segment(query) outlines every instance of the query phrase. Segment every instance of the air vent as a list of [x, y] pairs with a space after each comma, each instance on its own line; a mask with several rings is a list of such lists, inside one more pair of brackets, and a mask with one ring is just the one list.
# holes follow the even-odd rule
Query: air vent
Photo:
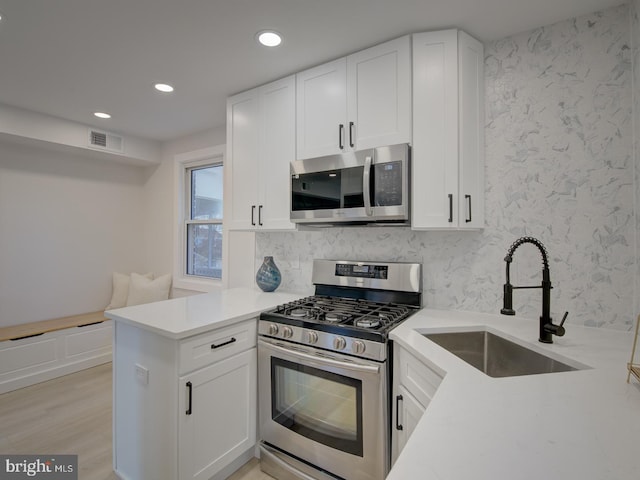
[[121, 153], [123, 152], [123, 138], [117, 135], [106, 132], [93, 129], [89, 129], [89, 146], [98, 149]]
[[93, 131], [90, 132], [91, 136], [91, 145], [103, 147], [107, 147], [107, 135], [104, 133]]

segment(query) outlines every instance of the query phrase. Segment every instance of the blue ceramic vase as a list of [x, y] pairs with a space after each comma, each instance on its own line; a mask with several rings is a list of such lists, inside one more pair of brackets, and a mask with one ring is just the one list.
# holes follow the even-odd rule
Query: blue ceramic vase
[[281, 274], [274, 261], [272, 256], [265, 256], [263, 262], [256, 275], [256, 282], [260, 289], [266, 292], [271, 292], [277, 289], [281, 282]]

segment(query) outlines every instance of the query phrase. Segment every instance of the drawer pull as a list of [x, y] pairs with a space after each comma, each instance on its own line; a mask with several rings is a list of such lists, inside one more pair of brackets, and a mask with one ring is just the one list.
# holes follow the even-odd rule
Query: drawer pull
[[192, 413], [192, 381], [191, 383], [190, 381], [186, 383], [186, 387], [188, 391], [188, 408], [185, 413], [187, 415], [191, 415]]
[[400, 423], [399, 414], [400, 416], [400, 401], [403, 401], [403, 396], [401, 395], [397, 395], [396, 398], [396, 429], [402, 431], [403, 427]]
[[40, 332], [42, 333], [37, 333], [29, 335], [19, 337], [11, 338], [10, 341], [16, 341], [29, 338], [36, 337], [44, 334], [46, 332]]
[[85, 324], [79, 325], [77, 325], [77, 328], [81, 328], [85, 327], [99, 324], [104, 322], [104, 320], [100, 320], [102, 321], [98, 321]]
[[236, 338], [234, 337], [231, 338], [231, 339], [227, 341], [216, 345], [217, 344], [211, 344], [211, 349], [215, 349], [231, 344], [236, 342]]

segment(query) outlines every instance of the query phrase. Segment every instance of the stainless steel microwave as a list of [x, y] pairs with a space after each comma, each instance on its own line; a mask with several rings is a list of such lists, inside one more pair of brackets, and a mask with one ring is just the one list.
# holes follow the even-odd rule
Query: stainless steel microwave
[[407, 143], [296, 161], [291, 163], [291, 222], [305, 224], [363, 224], [376, 223], [409, 224], [409, 178], [410, 148]]

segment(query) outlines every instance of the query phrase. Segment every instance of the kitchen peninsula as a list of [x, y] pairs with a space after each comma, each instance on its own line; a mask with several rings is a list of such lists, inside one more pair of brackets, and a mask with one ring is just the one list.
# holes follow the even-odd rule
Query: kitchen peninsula
[[[399, 349], [404, 349], [430, 367], [444, 374], [444, 378], [387, 478], [393, 480], [420, 478], [435, 480], [497, 479], [546, 480], [572, 479], [589, 480], [630, 480], [638, 478], [638, 443], [640, 439], [640, 384], [626, 384], [626, 363], [631, 350], [632, 335], [627, 332], [568, 325], [566, 337], [554, 338], [554, 344], [544, 345], [538, 342], [538, 320], [496, 315], [424, 309], [392, 331], [391, 336]], [[579, 367], [578, 371], [497, 378], [491, 378], [426, 338], [423, 333], [487, 330], [532, 349]]]
[[113, 367], [113, 439], [113, 468], [120, 478], [131, 480], [153, 479], [158, 480], [225, 478], [254, 455], [257, 419], [256, 366], [256, 320], [261, 312], [301, 296], [277, 292], [266, 293], [254, 288], [236, 288], [108, 311], [104, 315], [114, 320]]

